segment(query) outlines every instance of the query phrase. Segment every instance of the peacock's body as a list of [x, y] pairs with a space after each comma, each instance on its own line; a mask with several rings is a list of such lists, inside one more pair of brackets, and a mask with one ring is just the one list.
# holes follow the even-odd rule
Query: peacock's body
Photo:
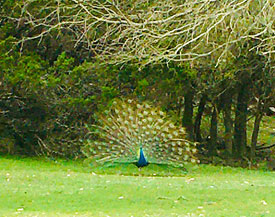
[[197, 150], [195, 144], [190, 142], [185, 139], [186, 135], [184, 129], [181, 127], [174, 125], [172, 121], [168, 119], [166, 114], [157, 107], [153, 107], [145, 102], [141, 104], [131, 100], [124, 101], [122, 100], [116, 100], [108, 111], [99, 116], [99, 125], [94, 125], [94, 130], [90, 131], [96, 134], [93, 140], [87, 140], [86, 150], [86, 154], [99, 162], [131, 162], [140, 167], [146, 166], [150, 163], [182, 165], [184, 163], [189, 161], [194, 163], [198, 161], [195, 156]]
[[143, 167], [148, 165], [149, 163], [145, 157], [143, 151], [142, 147], [140, 147], [139, 158], [137, 162], [135, 162], [135, 165], [138, 167]]

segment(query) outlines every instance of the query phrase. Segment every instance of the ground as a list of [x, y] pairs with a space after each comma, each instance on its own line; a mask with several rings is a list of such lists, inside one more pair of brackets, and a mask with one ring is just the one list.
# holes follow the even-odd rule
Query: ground
[[249, 217], [258, 216], [275, 216], [275, 185], [274, 172], [262, 170], [251, 170], [239, 168], [222, 167], [206, 165], [193, 166], [187, 164], [187, 172], [180, 168], [164, 167], [156, 165], [150, 165], [140, 171], [133, 165], [118, 165], [111, 167], [93, 167], [80, 161], [72, 161], [6, 157], [1, 156], [0, 161], [0, 216], [79, 216], [212, 216], [245, 216]]

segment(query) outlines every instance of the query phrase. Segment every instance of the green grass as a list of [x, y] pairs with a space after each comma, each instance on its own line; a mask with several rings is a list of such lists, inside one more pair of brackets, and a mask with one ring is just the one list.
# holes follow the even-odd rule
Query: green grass
[[165, 167], [150, 165], [139, 172], [137, 168], [132, 165], [117, 165], [113, 167], [91, 167], [80, 161], [48, 161], [44, 159], [16, 158], [12, 157], [0, 157], [0, 216], [79, 216], [211, 216], [217, 217], [226, 216], [245, 216], [250, 217], [257, 216], [275, 216], [275, 172], [246, 170], [240, 168], [216, 167], [207, 165], [193, 166], [188, 166], [188, 173], [179, 168]]

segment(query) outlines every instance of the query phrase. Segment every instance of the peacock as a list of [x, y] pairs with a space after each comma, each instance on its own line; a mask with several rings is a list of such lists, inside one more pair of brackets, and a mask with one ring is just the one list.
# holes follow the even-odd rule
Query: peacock
[[181, 166], [188, 162], [197, 163], [196, 153], [197, 151], [196, 144], [186, 140], [186, 134], [184, 128], [177, 126], [169, 119], [167, 114], [158, 107], [153, 106], [146, 102], [141, 103], [132, 99], [122, 100], [124, 99], [118, 99], [113, 101], [109, 109], [98, 115], [98, 124], [87, 127], [93, 139], [87, 139], [84, 152], [88, 157], [96, 160], [96, 162], [115, 162], [134, 163], [138, 168], [153, 164], [171, 164], [175, 166]]

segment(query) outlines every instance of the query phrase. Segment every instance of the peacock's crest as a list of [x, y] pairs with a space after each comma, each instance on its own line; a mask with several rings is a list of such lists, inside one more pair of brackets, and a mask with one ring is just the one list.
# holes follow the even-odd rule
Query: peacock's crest
[[[139, 166], [144, 166], [149, 163], [181, 165], [189, 161], [194, 163], [197, 162], [195, 155], [197, 151], [195, 144], [185, 139], [186, 136], [185, 131], [182, 127], [175, 125], [159, 107], [154, 107], [147, 103], [139, 103], [133, 100], [127, 99], [129, 100], [115, 100], [110, 108], [98, 116], [99, 124], [91, 126], [93, 129], [89, 128], [95, 135], [93, 140], [87, 140], [85, 151], [86, 155], [95, 159], [99, 162], [132, 162]], [[138, 164], [142, 161], [141, 154], [147, 164]]]

